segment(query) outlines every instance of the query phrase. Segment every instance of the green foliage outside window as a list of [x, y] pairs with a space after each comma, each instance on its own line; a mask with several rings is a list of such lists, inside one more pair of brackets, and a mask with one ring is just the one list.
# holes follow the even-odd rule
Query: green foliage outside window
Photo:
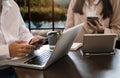
[[[42, 20], [46, 21], [50, 21], [52, 18], [52, 1], [50, 0], [30, 0], [31, 12], [31, 20], [34, 21], [44, 21]], [[28, 0], [15, 0], [20, 7], [21, 13], [25, 21], [26, 19], [27, 21], [28, 17], [27, 14], [28, 16]], [[65, 15], [67, 10], [66, 8], [62, 8], [58, 6], [60, 5], [55, 5], [54, 10], [55, 8], [54, 12], [55, 16], [55, 20], [54, 18], [55, 21], [60, 20], [65, 20], [66, 19]]]

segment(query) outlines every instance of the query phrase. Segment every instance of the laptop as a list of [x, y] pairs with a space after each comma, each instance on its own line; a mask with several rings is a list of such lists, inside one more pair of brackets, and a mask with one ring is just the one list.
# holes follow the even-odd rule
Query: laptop
[[85, 34], [83, 38], [83, 45], [80, 51], [82, 55], [108, 55], [115, 54], [115, 50], [114, 52], [115, 49], [115, 46], [117, 38], [117, 35], [115, 34]]
[[[80, 24], [68, 29], [69, 30], [65, 30], [58, 41], [57, 42], [55, 47], [51, 52], [51, 49], [49, 49], [49, 45], [42, 45], [44, 46], [39, 49], [33, 52], [32, 55], [29, 55], [23, 58], [14, 60], [7, 62], [7, 65], [9, 65], [23, 67], [31, 68], [36, 69], [45, 69], [47, 68], [52, 64], [57, 61], [64, 56], [68, 54], [70, 48], [73, 43], [74, 39], [75, 39], [77, 34], [80, 30], [84, 24], [85, 23], [82, 23]], [[47, 56], [49, 57], [46, 57]]]

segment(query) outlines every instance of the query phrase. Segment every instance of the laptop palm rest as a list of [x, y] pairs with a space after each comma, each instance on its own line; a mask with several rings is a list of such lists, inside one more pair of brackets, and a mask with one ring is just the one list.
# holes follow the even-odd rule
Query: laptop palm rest
[[45, 52], [43, 53], [38, 56], [36, 56], [32, 58], [25, 62], [25, 64], [29, 64], [38, 65], [42, 65], [46, 63], [50, 57], [52, 53], [50, 50], [45, 50], [47, 51], [43, 51]]

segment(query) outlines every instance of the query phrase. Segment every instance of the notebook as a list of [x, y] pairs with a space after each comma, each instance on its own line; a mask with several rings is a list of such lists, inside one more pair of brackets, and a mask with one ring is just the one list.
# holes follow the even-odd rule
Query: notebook
[[110, 55], [115, 53], [115, 52], [114, 49], [115, 51], [115, 46], [117, 38], [117, 35], [115, 34], [85, 34], [83, 40], [83, 45], [80, 51], [82, 55]]
[[[32, 55], [27, 56], [23, 58], [15, 60], [13, 60], [7, 63], [9, 65], [24, 67], [36, 69], [45, 69], [47, 68], [52, 64], [57, 61], [65, 55], [67, 55], [68, 51], [69, 51], [71, 46], [73, 43], [74, 39], [75, 39], [77, 34], [80, 30], [84, 24], [85, 23], [82, 23], [80, 24], [68, 29], [69, 30], [65, 30], [58, 41], [57, 42], [55, 47], [54, 50], [50, 51], [52, 50], [48, 48], [46, 48], [46, 46], [41, 47], [40, 49], [33, 52]], [[47, 56], [49, 57], [44, 57]]]
[[82, 43], [74, 42], [71, 47], [70, 49], [71, 51], [75, 51], [79, 49], [81, 46], [82, 48]]

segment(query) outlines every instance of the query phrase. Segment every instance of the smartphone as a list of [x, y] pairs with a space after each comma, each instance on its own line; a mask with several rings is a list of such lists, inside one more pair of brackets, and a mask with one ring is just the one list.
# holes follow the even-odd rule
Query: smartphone
[[91, 22], [95, 27], [96, 25], [95, 19], [97, 21], [98, 21], [98, 17], [87, 17], [87, 21]]
[[44, 44], [42, 45], [47, 44], [48, 44], [48, 38], [44, 38], [46, 39], [41, 39], [31, 44], [31, 45], [35, 45], [35, 46], [39, 44]]
[[41, 39], [37, 41], [31, 44], [31, 45], [35, 45], [42, 44], [45, 42], [45, 39]]

